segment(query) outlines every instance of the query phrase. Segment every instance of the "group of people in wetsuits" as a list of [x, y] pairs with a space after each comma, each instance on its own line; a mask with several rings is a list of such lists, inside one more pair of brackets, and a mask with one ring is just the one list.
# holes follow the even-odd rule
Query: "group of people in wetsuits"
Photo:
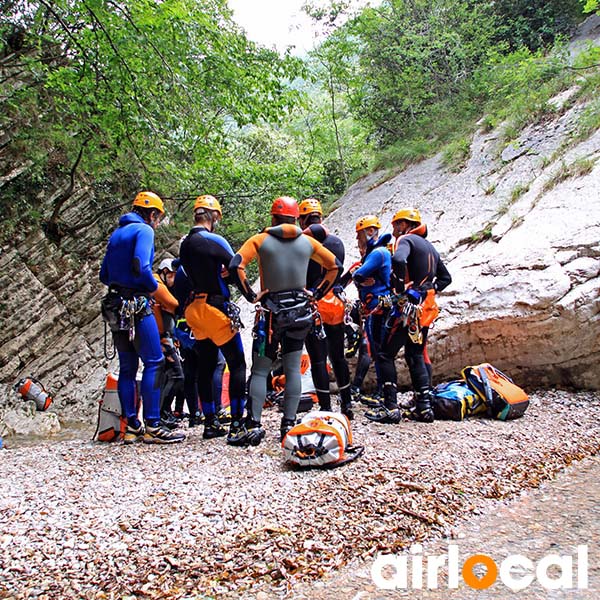
[[[426, 240], [427, 230], [417, 209], [401, 209], [392, 220], [395, 242], [392, 248], [390, 233], [380, 237], [381, 224], [375, 215], [366, 215], [356, 222], [356, 238], [362, 260], [343, 274], [344, 244], [322, 224], [323, 212], [319, 201], [311, 197], [299, 203], [286, 195], [275, 199], [271, 207], [271, 226], [248, 239], [236, 253], [224, 237], [215, 232], [224, 214], [218, 199], [209, 195], [198, 196], [193, 205], [194, 225], [180, 243], [177, 269], [159, 269], [158, 277], [153, 276], [154, 232], [166, 212], [160, 196], [147, 190], [136, 195], [131, 211], [123, 216], [109, 240], [99, 277], [109, 290], [103, 301], [103, 314], [110, 323], [120, 367], [118, 389], [124, 416], [128, 420], [123, 442], [174, 443], [185, 440], [184, 432], [169, 427], [161, 418], [161, 400], [165, 362], [176, 362], [165, 333], [177, 327], [168, 315], [178, 315], [193, 340], [185, 377], [186, 398], [200, 398], [200, 407], [191, 404], [190, 417], [204, 413], [204, 438], [225, 436], [229, 446], [258, 446], [266, 434], [260, 421], [274, 362], [280, 359], [285, 380], [280, 439], [294, 426], [301, 393], [300, 364], [304, 346], [309, 355], [320, 410], [332, 410], [327, 366], [329, 361], [338, 383], [341, 412], [352, 420], [352, 387], [343, 343], [349, 312], [344, 290], [352, 281], [358, 289], [361, 319], [382, 397], [365, 414], [368, 419], [383, 423], [399, 423], [403, 416], [397, 402], [395, 356], [403, 347], [417, 401], [411, 417], [428, 423], [434, 419], [431, 404], [431, 375], [424, 356], [429, 326], [437, 314], [436, 293], [450, 284], [451, 278], [434, 246]], [[238, 306], [231, 300], [230, 285], [235, 285], [246, 300], [256, 305], [250, 377], [248, 385]], [[224, 430], [216, 409], [214, 381], [221, 356], [229, 368], [230, 430]], [[138, 416], [135, 379], [140, 358], [144, 364], [141, 385], [143, 420]], [[248, 278], [247, 266], [256, 259], [261, 280], [255, 292]], [[160, 288], [170, 289], [170, 300]]]

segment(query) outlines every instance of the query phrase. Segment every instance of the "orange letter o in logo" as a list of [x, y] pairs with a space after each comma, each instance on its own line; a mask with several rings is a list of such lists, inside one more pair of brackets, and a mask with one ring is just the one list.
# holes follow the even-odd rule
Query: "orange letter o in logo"
[[[469, 557], [465, 560], [462, 569], [462, 575], [463, 579], [468, 586], [474, 589], [486, 589], [493, 585], [497, 578], [498, 574], [498, 568], [495, 562], [490, 556], [482, 554], [477, 554]], [[480, 578], [473, 573], [473, 567], [478, 564], [482, 564], [487, 568], [487, 572]]]

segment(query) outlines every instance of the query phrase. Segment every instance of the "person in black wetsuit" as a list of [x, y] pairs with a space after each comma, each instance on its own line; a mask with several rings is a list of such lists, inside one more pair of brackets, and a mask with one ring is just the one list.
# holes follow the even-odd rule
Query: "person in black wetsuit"
[[372, 420], [382, 422], [398, 422], [396, 411], [396, 377], [395, 358], [399, 350], [404, 347], [406, 360], [416, 397], [416, 406], [412, 416], [419, 421], [432, 422], [434, 418], [431, 402], [430, 376], [423, 355], [429, 328], [439, 311], [435, 299], [436, 293], [446, 288], [452, 281], [451, 276], [433, 245], [425, 239], [427, 228], [421, 221], [420, 212], [412, 207], [397, 211], [392, 220], [395, 232], [399, 234], [392, 259], [392, 269], [391, 286], [398, 298], [397, 302], [390, 310], [385, 323], [385, 330], [378, 353], [378, 360], [383, 387], [385, 405], [367, 412], [366, 416]]
[[[321, 410], [332, 410], [329, 387], [329, 378], [327, 368], [328, 355], [339, 387], [341, 413], [353, 420], [350, 386], [350, 374], [344, 351], [345, 306], [342, 285], [335, 285], [317, 304], [326, 337], [321, 336], [319, 331], [311, 330], [304, 341], [311, 361], [311, 372]], [[299, 206], [299, 224], [306, 234], [318, 240], [324, 247], [332, 252], [343, 267], [345, 248], [340, 238], [331, 233], [321, 224], [323, 215], [321, 204], [317, 199], [309, 198], [302, 201]], [[317, 263], [311, 260], [308, 265], [307, 278], [307, 289], [311, 290], [323, 277], [323, 268]]]
[[180, 261], [193, 289], [185, 310], [185, 318], [193, 333], [196, 340], [194, 348], [198, 355], [197, 368], [198, 389], [205, 420], [204, 438], [212, 438], [225, 435], [226, 431], [220, 423], [216, 414], [212, 382], [218, 359], [218, 349], [222, 351], [230, 371], [230, 393], [231, 423], [227, 440], [229, 445], [239, 445], [245, 434], [243, 415], [245, 404], [246, 365], [240, 333], [239, 310], [231, 301], [227, 281], [228, 277], [227, 268], [234, 254], [228, 242], [213, 231], [222, 217], [221, 205], [213, 196], [205, 195], [197, 197], [194, 206], [195, 225], [180, 245]]

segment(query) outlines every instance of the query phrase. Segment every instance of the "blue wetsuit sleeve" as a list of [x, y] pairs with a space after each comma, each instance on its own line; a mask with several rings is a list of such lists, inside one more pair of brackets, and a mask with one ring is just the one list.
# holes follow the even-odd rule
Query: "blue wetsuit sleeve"
[[109, 284], [107, 261], [106, 255], [105, 255], [102, 262], [100, 270], [99, 277], [100, 280], [103, 284], [108, 286]]
[[381, 254], [373, 250], [365, 259], [362, 266], [355, 271], [352, 276], [355, 282], [359, 284], [369, 277], [373, 277], [376, 273], [383, 265], [383, 260]]
[[138, 231], [137, 235], [132, 264], [132, 269], [134, 277], [138, 280], [143, 288], [152, 292], [156, 290], [158, 286], [157, 282], [152, 273], [152, 264], [154, 253], [154, 232], [150, 225], [142, 228]]

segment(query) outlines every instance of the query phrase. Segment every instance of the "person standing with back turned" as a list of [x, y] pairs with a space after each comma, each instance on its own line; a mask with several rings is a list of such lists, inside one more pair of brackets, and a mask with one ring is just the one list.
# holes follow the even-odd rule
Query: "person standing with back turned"
[[[185, 310], [185, 317], [196, 339], [194, 349], [197, 353], [198, 390], [205, 419], [204, 439], [211, 439], [227, 434], [227, 444], [241, 446], [245, 437], [242, 419], [245, 403], [246, 366], [241, 337], [239, 331], [242, 325], [239, 319], [239, 311], [230, 298], [226, 269], [233, 256], [233, 251], [225, 238], [214, 232], [223, 217], [220, 202], [212, 195], [201, 195], [195, 201], [193, 209], [194, 225], [180, 245], [180, 263], [188, 277], [193, 290], [190, 301]], [[231, 422], [229, 433], [223, 428], [216, 414], [212, 380], [217, 365], [219, 348], [223, 354], [230, 369], [230, 390]]]
[[[314, 330], [310, 331], [305, 341], [306, 348], [310, 358], [312, 376], [321, 410], [332, 411], [329, 387], [329, 377], [327, 369], [327, 359], [330, 359], [338, 386], [340, 399], [340, 411], [352, 421], [353, 415], [351, 404], [350, 377], [349, 369], [345, 356], [344, 342], [345, 328], [345, 308], [343, 287], [337, 283], [317, 304], [323, 325], [324, 337]], [[335, 255], [342, 266], [345, 258], [345, 249], [343, 243], [339, 237], [329, 232], [322, 224], [323, 211], [320, 201], [311, 197], [302, 201], [299, 206], [300, 217], [299, 222], [305, 233], [316, 239]], [[309, 289], [322, 278], [322, 266], [311, 260], [308, 267], [307, 282]]]
[[[154, 231], [160, 223], [165, 211], [161, 198], [153, 192], [143, 191], [135, 197], [131, 211], [120, 218], [118, 227], [110, 237], [100, 272], [100, 281], [110, 288], [102, 303], [103, 316], [111, 325], [115, 347], [118, 353], [119, 365], [118, 391], [123, 413], [128, 421], [123, 443], [128, 444], [141, 440], [146, 443], [163, 444], [181, 442], [186, 438], [183, 433], [169, 430], [160, 423], [160, 407], [164, 360], [158, 327], [151, 306], [151, 296], [158, 286], [152, 272], [154, 253]], [[136, 375], [140, 357], [144, 365], [141, 384], [144, 424], [138, 418], [136, 402]]]
[[[285, 196], [274, 199], [271, 209], [271, 226], [246, 241], [232, 260], [229, 266], [230, 275], [248, 301], [255, 303], [260, 301], [254, 331], [253, 357], [250, 388], [251, 403], [246, 421], [247, 436], [245, 441], [249, 445], [258, 445], [264, 437], [265, 433], [261, 425], [262, 410], [267, 392], [267, 378], [281, 343], [283, 369], [286, 380], [284, 395], [284, 414], [281, 421], [280, 440], [294, 426], [301, 393], [301, 380], [300, 365], [303, 345], [307, 334], [313, 326], [313, 313], [312, 300], [322, 298], [333, 285], [341, 271], [341, 266], [333, 254], [313, 238], [303, 234], [296, 222], [299, 216], [298, 204], [294, 198]], [[308, 265], [311, 259], [323, 267], [323, 275], [314, 285], [313, 299], [306, 291]], [[258, 259], [261, 291], [257, 295], [252, 289], [246, 275], [246, 267], [254, 258]]]

